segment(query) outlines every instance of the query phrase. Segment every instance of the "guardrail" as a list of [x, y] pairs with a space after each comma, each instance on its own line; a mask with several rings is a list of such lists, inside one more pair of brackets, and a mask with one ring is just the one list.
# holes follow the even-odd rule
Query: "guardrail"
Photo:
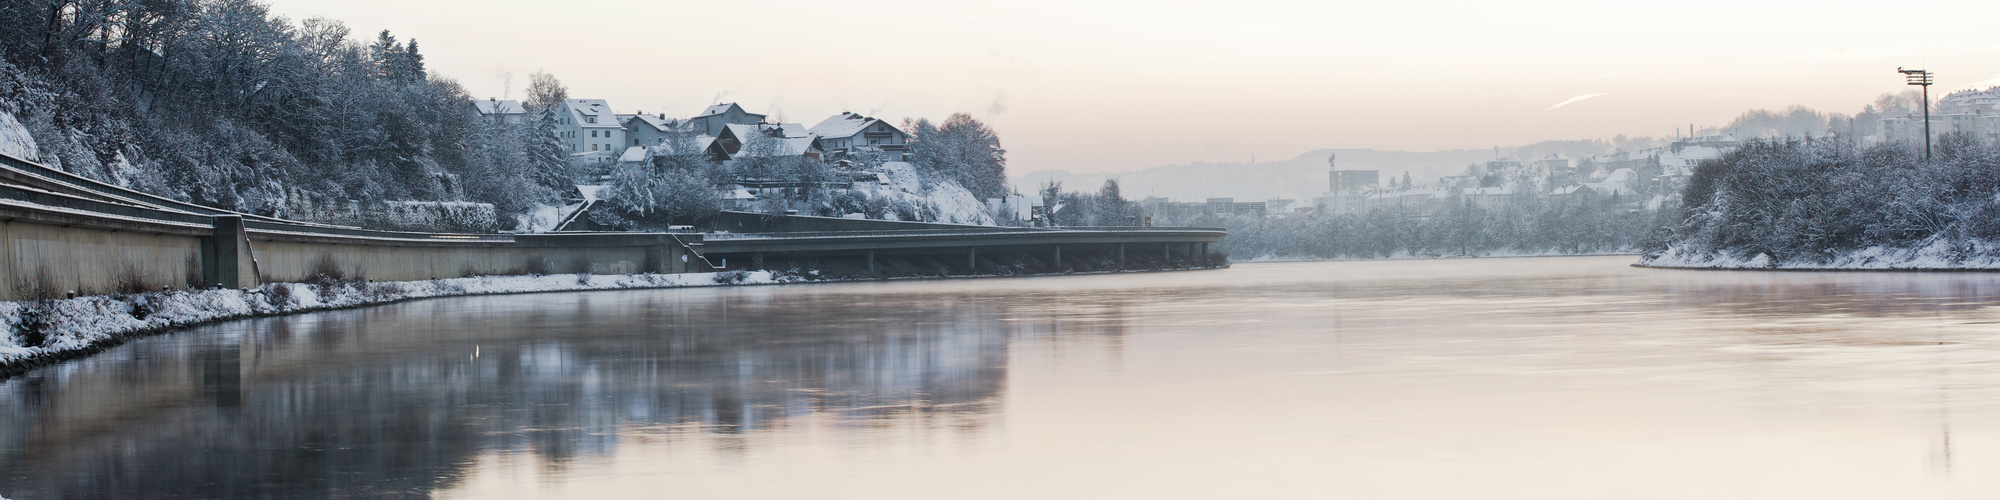
[[0, 199], [11, 200], [46, 207], [83, 211], [115, 216], [199, 225], [212, 225], [212, 217], [204, 215], [183, 212], [163, 210], [140, 206], [111, 203], [52, 192], [6, 185], [0, 185]]

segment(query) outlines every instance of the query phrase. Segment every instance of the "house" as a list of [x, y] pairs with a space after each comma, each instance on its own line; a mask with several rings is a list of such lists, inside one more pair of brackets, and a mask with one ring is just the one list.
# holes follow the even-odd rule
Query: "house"
[[683, 131], [687, 122], [667, 119], [664, 114], [650, 115], [641, 112], [633, 115], [618, 115], [625, 132], [625, 146], [659, 146], [665, 144], [665, 139], [669, 133]]
[[701, 134], [719, 137], [724, 127], [731, 124], [752, 125], [763, 123], [767, 115], [749, 113], [735, 102], [712, 105], [707, 108], [700, 114], [687, 120], [693, 127], [693, 132]]
[[[811, 135], [801, 124], [727, 124], [722, 132], [706, 145], [705, 151], [710, 157], [720, 161], [734, 160], [748, 156], [803, 156], [811, 158], [822, 158], [823, 152], [816, 136]], [[769, 151], [748, 151], [743, 148], [760, 135], [774, 140]]]
[[1559, 187], [1553, 190], [1548, 197], [1552, 203], [1581, 203], [1595, 200], [1598, 194], [1596, 190], [1586, 185], [1577, 184]]
[[624, 129], [606, 101], [601, 99], [563, 99], [556, 111], [557, 120], [556, 129], [558, 138], [571, 148], [573, 156], [585, 156], [607, 161], [623, 150], [626, 143]]
[[1462, 193], [1463, 197], [1474, 206], [1489, 210], [1506, 207], [1513, 202], [1515, 195], [1512, 189], [1507, 187], [1497, 186], [1493, 187], [1478, 187], [1465, 189]]
[[489, 101], [472, 101], [472, 106], [475, 113], [483, 118], [500, 121], [504, 123], [516, 125], [526, 123], [528, 118], [525, 108], [517, 100], [499, 100], [489, 98]]
[[819, 145], [831, 156], [836, 157], [865, 152], [878, 152], [889, 153], [892, 160], [900, 160], [903, 153], [908, 151], [908, 134], [898, 128], [882, 120], [847, 112], [826, 119], [808, 130], [810, 134], [819, 138]]

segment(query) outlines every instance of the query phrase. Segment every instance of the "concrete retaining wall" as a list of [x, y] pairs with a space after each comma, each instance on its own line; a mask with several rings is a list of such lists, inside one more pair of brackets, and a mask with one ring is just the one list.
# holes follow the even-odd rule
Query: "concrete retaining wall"
[[469, 276], [590, 272], [604, 274], [704, 272], [714, 270], [689, 248], [702, 240], [699, 234], [633, 234], [467, 235], [389, 232], [304, 224], [289, 224], [232, 215], [210, 216], [110, 200], [94, 199], [0, 184], [0, 300], [20, 300], [191, 286], [253, 287], [269, 281], [303, 282], [323, 273], [341, 277], [396, 281]]
[[163, 286], [184, 287], [201, 280], [201, 237], [175, 234], [153, 234], [86, 227], [49, 225], [17, 219], [0, 225], [0, 260], [5, 262], [6, 288], [0, 291], [0, 299], [17, 300], [62, 296], [72, 291], [84, 295], [112, 293], [124, 288], [129, 292], [140, 288], [156, 290]]
[[399, 239], [282, 234], [252, 230], [247, 234], [259, 276], [268, 281], [305, 281], [318, 274], [335, 274], [351, 278], [396, 281], [487, 275], [577, 273], [610, 274], [703, 272], [712, 270], [678, 241], [699, 240], [699, 235], [629, 234], [610, 235], [590, 234], [522, 235], [507, 241], [467, 241]]

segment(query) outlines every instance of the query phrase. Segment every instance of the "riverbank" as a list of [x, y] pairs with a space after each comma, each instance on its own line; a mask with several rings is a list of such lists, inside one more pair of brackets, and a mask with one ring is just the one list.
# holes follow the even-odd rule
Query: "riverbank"
[[1777, 259], [1763, 253], [1746, 256], [1734, 255], [1721, 251], [1687, 251], [1678, 246], [1644, 256], [1634, 265], [1638, 267], [1682, 269], [1834, 271], [1917, 271], [1939, 272], [1960, 271], [2000, 271], [2000, 247], [1984, 241], [1956, 242], [1941, 238], [1934, 238], [1915, 248], [1878, 246], [1838, 254], [1824, 260]]
[[982, 278], [1173, 271], [1228, 268], [1228, 264], [1210, 267], [1080, 272], [858, 278], [826, 276], [816, 271], [797, 273], [782, 271], [734, 271], [699, 273], [602, 275], [562, 274], [515, 276], [487, 276], [398, 282], [330, 281], [315, 283], [271, 283], [248, 289], [191, 289], [28, 301], [0, 302], [0, 381], [43, 366], [94, 354], [136, 338], [214, 322], [381, 305], [415, 299], [502, 294], [848, 282], [911, 279]]
[[401, 282], [365, 282], [273, 283], [250, 289], [199, 289], [77, 297], [72, 299], [0, 302], [0, 379], [42, 366], [95, 353], [130, 339], [218, 321], [378, 305], [413, 299], [496, 294], [768, 284], [810, 281], [807, 277], [763, 271], [731, 271], [706, 273], [613, 275], [563, 274], [523, 276], [489, 276]]

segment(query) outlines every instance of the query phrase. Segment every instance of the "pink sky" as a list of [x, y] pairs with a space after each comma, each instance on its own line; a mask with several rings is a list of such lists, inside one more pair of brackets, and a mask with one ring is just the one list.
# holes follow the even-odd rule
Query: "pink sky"
[[[276, 0], [272, 11], [294, 19], [318, 16], [341, 20], [365, 38], [382, 29], [420, 41], [431, 71], [457, 79], [479, 97], [519, 96], [529, 73], [541, 68], [560, 77], [576, 97], [605, 98], [619, 110], [689, 116], [718, 99], [807, 124], [846, 110], [894, 119], [970, 113], [1000, 130], [1015, 173], [1049, 168], [1085, 172], [1121, 171], [1174, 163], [1287, 158], [1312, 149], [1338, 147], [1413, 150], [1484, 148], [1545, 140], [1673, 134], [1676, 126], [1722, 124], [1744, 110], [1800, 104], [1849, 114], [1877, 94], [1904, 90], [1894, 68], [1927, 66], [1938, 74], [1939, 92], [2000, 82], [2000, 41], [1990, 36], [2000, 2], [1928, 2], [1922, 10], [1885, 2], [1618, 2], [1074, 2], [1033, 0], [991, 4], [901, 1], [795, 2], [500, 1]], [[1601, 95], [1552, 109], [1558, 103], [1587, 94]]]

